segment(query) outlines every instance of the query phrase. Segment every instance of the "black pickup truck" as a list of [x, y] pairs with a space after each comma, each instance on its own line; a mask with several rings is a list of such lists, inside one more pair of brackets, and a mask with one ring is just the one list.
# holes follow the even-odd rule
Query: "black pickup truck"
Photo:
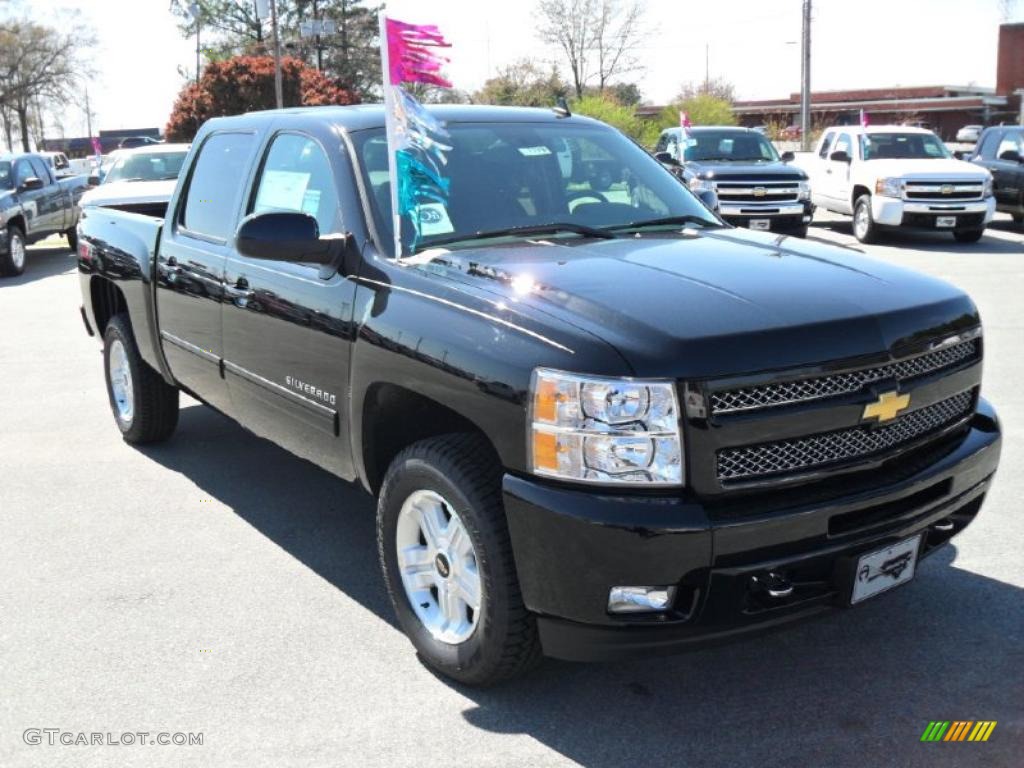
[[76, 234], [80, 200], [86, 189], [86, 176], [58, 178], [43, 156], [36, 154], [0, 155], [0, 276], [20, 275], [25, 269], [26, 251], [25, 246], [54, 234], [65, 234], [72, 251], [77, 247]]
[[[400, 624], [427, 663], [463, 683], [486, 684], [521, 673], [543, 654], [570, 659], [605, 659], [665, 652], [762, 630], [858, 603], [912, 579], [919, 562], [972, 522], [992, 481], [1002, 442], [993, 407], [980, 397], [983, 339], [978, 311], [965, 293], [943, 282], [822, 244], [728, 227], [643, 149], [604, 123], [546, 110], [480, 107], [435, 107], [449, 132], [448, 201], [418, 200], [408, 215], [422, 222], [421, 238], [397, 259], [392, 250], [391, 194], [382, 107], [370, 105], [265, 112], [208, 121], [195, 139], [164, 220], [111, 208], [88, 209], [80, 225], [79, 267], [86, 329], [102, 338], [109, 399], [117, 425], [130, 444], [167, 440], [176, 428], [179, 392], [186, 392], [281, 446], [376, 495], [380, 563]], [[572, 171], [570, 156], [615, 158], [629, 189], [590, 190]]]
[[718, 212], [728, 223], [738, 226], [805, 237], [814, 212], [807, 173], [789, 163], [795, 157], [790, 151], [780, 156], [772, 143], [760, 133], [752, 129], [733, 127], [701, 127], [685, 129], [672, 127], [661, 132], [654, 155], [695, 192], [714, 192], [718, 200]]
[[969, 157], [969, 161], [988, 169], [993, 177], [993, 193], [996, 199], [997, 210], [1009, 213], [1016, 224], [1024, 224], [1024, 126], [1010, 126], [987, 127], [979, 138], [973, 154]]

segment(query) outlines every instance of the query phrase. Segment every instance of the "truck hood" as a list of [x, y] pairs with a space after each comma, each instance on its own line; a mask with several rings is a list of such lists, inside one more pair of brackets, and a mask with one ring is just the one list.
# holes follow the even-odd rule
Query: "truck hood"
[[935, 159], [883, 159], [866, 161], [864, 168], [880, 177], [903, 177], [924, 180], [975, 181], [989, 177], [988, 172], [974, 164], [954, 159], [939, 158]]
[[420, 255], [418, 268], [443, 279], [456, 281], [489, 300], [499, 310], [552, 316], [592, 333], [615, 347], [639, 376], [702, 378], [812, 365], [864, 355], [899, 354], [903, 347], [956, 332], [979, 323], [975, 307], [965, 294], [942, 281], [872, 260], [852, 251], [788, 237], [736, 229], [718, 229], [584, 242], [563, 240], [451, 251], [434, 250]]
[[731, 162], [687, 161], [686, 168], [693, 174], [702, 179], [728, 180], [734, 178], [738, 180], [801, 180], [807, 178], [807, 174], [802, 170], [794, 165], [781, 162], [753, 162], [743, 163]]
[[80, 202], [80, 206], [101, 206], [115, 204], [142, 203], [165, 203], [170, 201], [177, 184], [177, 180], [163, 180], [159, 181], [129, 181], [105, 183], [86, 192], [82, 197]]

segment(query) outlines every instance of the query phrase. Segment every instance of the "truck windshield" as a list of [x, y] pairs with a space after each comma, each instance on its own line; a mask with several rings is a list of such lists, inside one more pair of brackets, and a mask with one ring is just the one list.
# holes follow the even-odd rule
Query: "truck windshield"
[[925, 159], [948, 158], [952, 155], [940, 139], [932, 133], [868, 133], [860, 136], [861, 153], [864, 160], [889, 159]]
[[772, 143], [756, 132], [735, 130], [707, 131], [702, 130], [689, 133], [688, 141], [684, 139], [685, 150], [684, 161], [720, 161], [771, 162], [779, 160], [779, 156]]
[[116, 161], [104, 179], [104, 183], [109, 183], [121, 181], [150, 181], [173, 180], [178, 177], [187, 152], [137, 152], [123, 156]]
[[0, 190], [8, 190], [13, 189], [13, 185], [12, 164], [7, 161], [0, 161]]
[[[451, 147], [441, 171], [449, 186], [446, 202], [418, 199], [414, 212], [407, 215], [402, 227], [406, 253], [413, 248], [412, 216], [418, 216], [420, 232], [415, 242], [416, 250], [438, 243], [465, 245], [474, 240], [496, 245], [496, 232], [511, 240], [542, 236], [546, 239], [593, 237], [595, 232], [670, 219], [684, 219], [699, 226], [721, 226], [713, 214], [647, 152], [619, 132], [602, 126], [563, 122], [512, 122], [504, 123], [448, 123]], [[393, 247], [391, 196], [386, 138], [382, 128], [352, 134], [376, 229], [389, 253]]]

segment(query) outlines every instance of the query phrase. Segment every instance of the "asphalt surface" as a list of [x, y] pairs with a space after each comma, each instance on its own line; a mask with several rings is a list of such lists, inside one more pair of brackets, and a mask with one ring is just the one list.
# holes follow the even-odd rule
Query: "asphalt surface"
[[[979, 244], [958, 246], [949, 236], [897, 237], [869, 249], [870, 255], [946, 278], [971, 292], [986, 323], [986, 392], [1004, 419], [1005, 445], [1000, 474], [978, 521], [952, 545], [923, 564], [914, 583], [859, 608], [767, 637], [665, 659], [598, 665], [549, 662], [527, 679], [485, 693], [452, 685], [424, 669], [395, 625], [377, 569], [372, 499], [195, 403], [185, 405], [176, 437], [163, 446], [138, 450], [120, 441], [104, 392], [99, 345], [83, 332], [73, 259], [60, 240], [31, 248], [25, 276], [0, 281], [0, 766], [549, 766], [578, 764], [586, 766], [1019, 766], [1024, 745], [1024, 480], [1024, 233], [1002, 217]], [[203, 745], [47, 745], [27, 745], [22, 734], [29, 728], [54, 728], [71, 733], [203, 733]], [[988, 743], [919, 743], [930, 720], [997, 720]], [[820, 216], [811, 237], [857, 249], [846, 221]]]

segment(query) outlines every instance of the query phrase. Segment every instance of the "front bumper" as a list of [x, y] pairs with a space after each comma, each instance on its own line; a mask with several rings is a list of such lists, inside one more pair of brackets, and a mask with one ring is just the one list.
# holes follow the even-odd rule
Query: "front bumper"
[[[682, 494], [677, 496], [600, 493], [567, 488], [510, 475], [504, 479], [504, 500], [525, 607], [535, 613], [545, 654], [571, 660], [602, 660], [675, 651], [763, 631], [837, 609], [847, 604], [846, 579], [851, 558], [922, 532], [921, 558], [929, 555], [974, 520], [1000, 459], [1001, 432], [994, 410], [982, 399], [968, 433], [948, 453], [900, 481], [865, 492], [808, 505], [790, 506], [755, 516], [718, 516], [712, 507]], [[662, 614], [612, 616], [606, 610], [609, 589], [621, 585], [675, 585], [678, 593], [672, 609]], [[758, 590], [752, 580], [769, 572], [784, 574], [794, 586], [791, 596], [775, 599]]]
[[719, 214], [730, 224], [741, 227], [749, 227], [752, 219], [769, 219], [771, 231], [789, 231], [806, 227], [813, 218], [814, 206], [808, 201], [804, 202], [772, 204], [758, 203], [733, 203], [719, 201]]
[[959, 219], [969, 223], [964, 226], [971, 228], [987, 225], [995, 215], [996, 206], [994, 197], [989, 197], [982, 200], [958, 202], [954, 201], [940, 203], [930, 202], [915, 202], [875, 195], [871, 197], [872, 217], [875, 223], [885, 226], [902, 226], [922, 228], [934, 228], [936, 219], [941, 216], [956, 216], [958, 220], [957, 228], [961, 228]]

